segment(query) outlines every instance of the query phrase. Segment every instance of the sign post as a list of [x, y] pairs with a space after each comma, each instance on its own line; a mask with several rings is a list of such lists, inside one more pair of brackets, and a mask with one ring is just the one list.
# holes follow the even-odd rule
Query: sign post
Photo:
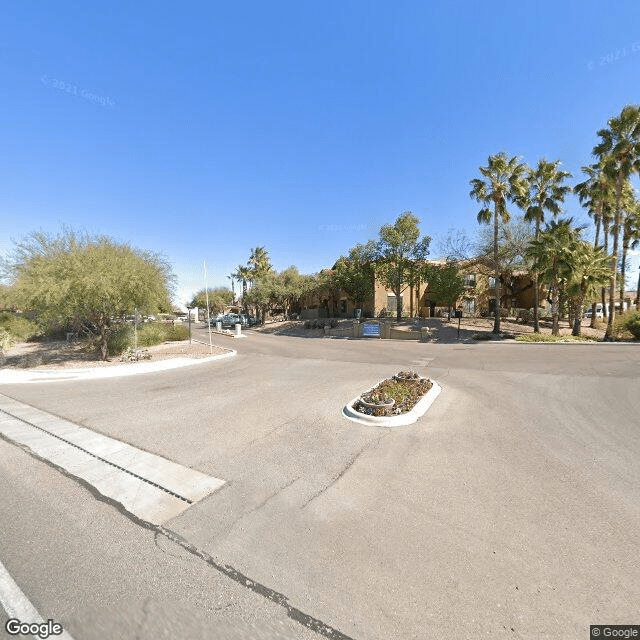
[[460, 328], [461, 318], [463, 317], [463, 313], [462, 310], [456, 310], [455, 312], [455, 316], [458, 320], [458, 324], [457, 337], [459, 340], [460, 332]]

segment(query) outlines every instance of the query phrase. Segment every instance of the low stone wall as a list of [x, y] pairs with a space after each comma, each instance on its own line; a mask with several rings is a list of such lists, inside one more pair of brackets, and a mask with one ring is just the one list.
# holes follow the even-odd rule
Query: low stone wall
[[[374, 322], [380, 326], [380, 331], [379, 336], [371, 336], [371, 339], [388, 339], [405, 340], [426, 341], [430, 340], [430, 328], [426, 327], [420, 328], [409, 328], [405, 329], [394, 327], [390, 322], [378, 321]], [[334, 328], [324, 327], [325, 335], [333, 337], [365, 338], [364, 331], [364, 324], [354, 320], [351, 326], [345, 326]]]
[[391, 327], [389, 339], [415, 340], [421, 340], [421, 332], [413, 330], [405, 330]]

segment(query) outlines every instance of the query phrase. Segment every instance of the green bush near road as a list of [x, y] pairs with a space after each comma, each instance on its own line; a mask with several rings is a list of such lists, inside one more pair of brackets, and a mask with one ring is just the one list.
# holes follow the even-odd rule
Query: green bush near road
[[127, 323], [120, 326], [115, 330], [111, 334], [108, 341], [108, 352], [110, 356], [120, 355], [130, 347], [132, 347], [134, 342], [134, 329], [132, 325]]
[[175, 324], [173, 325], [167, 325], [167, 335], [166, 340], [173, 341], [180, 341], [185, 340], [189, 338], [189, 333], [188, 328], [181, 324]]
[[0, 331], [3, 330], [9, 334], [13, 338], [15, 342], [23, 342], [42, 334], [41, 330], [36, 323], [21, 315], [11, 312], [0, 313]]
[[640, 311], [635, 310], [631, 310], [619, 316], [614, 320], [613, 331], [614, 338], [618, 340], [640, 339]]
[[[181, 325], [173, 325], [156, 322], [152, 322], [140, 326], [137, 332], [137, 343], [138, 347], [148, 347], [160, 344], [166, 341], [178, 341], [188, 339], [189, 335], [188, 328]], [[121, 326], [111, 334], [109, 341], [109, 356], [119, 355], [124, 352], [129, 348], [133, 348], [135, 340], [134, 331], [134, 326], [128, 323]]]

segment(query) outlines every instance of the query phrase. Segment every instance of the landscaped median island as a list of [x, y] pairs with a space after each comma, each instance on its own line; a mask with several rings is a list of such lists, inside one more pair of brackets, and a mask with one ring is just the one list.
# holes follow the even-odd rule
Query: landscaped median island
[[382, 381], [347, 404], [343, 409], [343, 415], [350, 420], [363, 424], [379, 426], [401, 426], [411, 424], [424, 414], [441, 391], [440, 386], [435, 382], [412, 371], [401, 371], [391, 377]]

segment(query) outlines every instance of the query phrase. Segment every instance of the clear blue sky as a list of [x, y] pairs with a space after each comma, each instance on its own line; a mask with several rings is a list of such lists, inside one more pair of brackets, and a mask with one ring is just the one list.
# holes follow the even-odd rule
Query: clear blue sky
[[[590, 163], [597, 131], [626, 104], [640, 102], [640, 4], [635, 0], [605, 4], [591, 0], [540, 0], [536, 3], [331, 0], [312, 2], [108, 2], [6, 2], [0, 10], [0, 254], [31, 229], [58, 230], [64, 224], [164, 253], [174, 265], [182, 301], [202, 285], [202, 260], [207, 260], [210, 286], [229, 283], [226, 277], [258, 245], [266, 246], [277, 270], [294, 264], [306, 274], [324, 268], [355, 244], [376, 236], [377, 228], [409, 209], [421, 218], [423, 232], [436, 238], [457, 227], [475, 234], [478, 205], [469, 198], [469, 183], [490, 154], [503, 150], [533, 165], [539, 158], [558, 159], [579, 178], [581, 166]], [[566, 212], [580, 219], [586, 217], [572, 198]]]

